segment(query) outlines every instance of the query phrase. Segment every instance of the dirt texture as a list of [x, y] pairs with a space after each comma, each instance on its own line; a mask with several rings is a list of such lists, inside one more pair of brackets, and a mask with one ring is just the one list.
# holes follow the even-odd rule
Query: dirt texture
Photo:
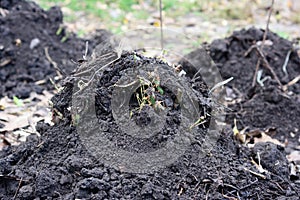
[[[103, 199], [223, 199], [230, 197], [245, 199], [298, 199], [300, 188], [298, 183], [290, 179], [288, 164], [283, 148], [271, 143], [259, 143], [252, 149], [243, 146], [233, 139], [232, 129], [224, 129], [211, 152], [199, 159], [204, 131], [199, 136], [178, 160], [164, 169], [153, 173], [136, 174], [126, 173], [111, 167], [92, 156], [83, 144], [77, 131], [68, 108], [70, 104], [74, 86], [71, 82], [67, 82], [64, 90], [52, 99], [54, 106], [64, 117], [53, 128], [41, 123], [37, 128], [42, 137], [30, 136], [27, 142], [17, 147], [7, 147], [1, 153], [0, 165], [1, 191], [1, 199], [10, 199], [14, 196], [18, 199]], [[133, 151], [139, 147], [138, 151], [147, 151], [162, 146], [165, 139], [171, 139], [172, 134], [162, 133], [148, 142], [135, 140], [118, 132], [112, 121], [109, 100], [111, 96], [109, 87], [118, 80], [124, 69], [137, 67], [144, 63], [154, 63], [165, 66], [163, 62], [139, 56], [138, 63], [135, 54], [124, 54], [121, 58], [106, 69], [100, 77], [98, 94], [96, 102], [97, 113], [100, 123], [109, 122], [107, 126], [108, 133], [116, 133], [108, 135], [112, 141], [117, 141], [118, 147]], [[256, 167], [251, 162], [252, 157], [257, 163], [259, 159], [263, 168], [270, 172], [261, 177], [249, 171], [257, 172]], [[147, 116], [140, 116], [143, 122], [147, 121]], [[194, 89], [206, 91], [203, 87]], [[260, 152], [260, 158], [257, 157], [257, 152]], [[216, 52], [212, 48], [210, 53]], [[180, 122], [175, 120], [175, 125]], [[167, 126], [172, 129], [172, 124]]]
[[[284, 148], [272, 143], [258, 143], [251, 149], [240, 144], [233, 136], [232, 127], [228, 127], [220, 132], [213, 149], [204, 156], [202, 150], [203, 139], [207, 133], [206, 126], [196, 127], [197, 133], [192, 143], [180, 157], [172, 164], [156, 172], [150, 173], [127, 173], [120, 169], [112, 167], [106, 163], [92, 155], [83, 142], [77, 130], [76, 122], [69, 109], [72, 103], [73, 88], [79, 86], [73, 84], [74, 76], [65, 80], [64, 90], [52, 97], [55, 125], [51, 127], [44, 123], [38, 123], [37, 130], [42, 136], [30, 135], [26, 142], [17, 147], [7, 146], [0, 152], [0, 199], [230, 199], [299, 199], [300, 194], [299, 173], [291, 179], [289, 165]], [[299, 84], [295, 84], [287, 89], [292, 92], [286, 94], [279, 90], [273, 78], [264, 82], [264, 87], [251, 87], [253, 75], [258, 57], [255, 50], [245, 57], [244, 53], [255, 43], [262, 40], [263, 31], [254, 28], [233, 33], [229, 38], [215, 41], [207, 47], [209, 52], [219, 68], [223, 78], [235, 77], [226, 90], [233, 91], [227, 95], [237, 102], [228, 105], [231, 110], [227, 117], [227, 122], [233, 125], [233, 118], [237, 118], [239, 129], [246, 127], [264, 129], [272, 126], [276, 128], [275, 137], [289, 137], [289, 131], [299, 135], [299, 130], [295, 129], [299, 120]], [[181, 122], [182, 118], [178, 117], [182, 109], [177, 105], [173, 92], [162, 86], [165, 92], [163, 96], [156, 91], [157, 100], [162, 101], [162, 105], [169, 108], [166, 128], [161, 132], [148, 139], [140, 140], [120, 132], [112, 117], [111, 104], [111, 87], [122, 77], [124, 70], [137, 68], [144, 64], [154, 64], [163, 68], [169, 66], [165, 63], [157, 59], [144, 57], [134, 53], [124, 53], [119, 59], [107, 66], [103, 72], [97, 75], [98, 80], [95, 102], [96, 111], [98, 122], [106, 131], [104, 135], [114, 142], [118, 148], [134, 152], [144, 152], [163, 147], [165, 142], [180, 134], [175, 130]], [[283, 84], [300, 74], [299, 63], [299, 57], [296, 51], [292, 52], [287, 66], [288, 78], [283, 77], [282, 66], [288, 50], [292, 48], [291, 42], [280, 38], [273, 33], [269, 33], [267, 39], [274, 43], [270, 46], [266, 46], [264, 50], [266, 57]], [[208, 90], [200, 78], [196, 81], [188, 77], [185, 80], [198, 98], [200, 108], [210, 111], [210, 106], [202, 103], [201, 98], [208, 96]], [[52, 36], [59, 42], [55, 49], [62, 50], [69, 56], [68, 52], [80, 47], [76, 42], [73, 47], [71, 41], [60, 43], [61, 37], [56, 35], [58, 25], [52, 29]], [[147, 115], [149, 107], [145, 107], [140, 113], [133, 113], [132, 120], [140, 126], [146, 126], [150, 123]], [[15, 13], [12, 17], [18, 16], [19, 11], [10, 4], [1, 4]], [[28, 46], [33, 38], [31, 34], [21, 40], [27, 41], [27, 54], [32, 57]], [[42, 53], [38, 58], [44, 58], [54, 77], [56, 72]], [[133, 109], [139, 106], [137, 99], [133, 97], [129, 107]], [[260, 173], [253, 163], [252, 159], [269, 173]], [[183, 68], [191, 74], [195, 73], [187, 63], [182, 62]], [[92, 58], [80, 66], [91, 66], [97, 58]], [[82, 45], [78, 51], [79, 59], [82, 55], [85, 46], [81, 40]], [[46, 13], [36, 8], [43, 15], [35, 19], [38, 21], [44, 19]], [[12, 88], [3, 90], [11, 94], [19, 95]], [[264, 75], [270, 75], [268, 70], [261, 66]], [[25, 82], [25, 86], [31, 90], [33, 86]], [[3, 67], [7, 69], [16, 65], [10, 64]], [[297, 145], [296, 139], [288, 138]], [[24, 41], [19, 48], [25, 48]], [[58, 56], [57, 64], [63, 58]], [[35, 5], [30, 3], [23, 7]], [[196, 55], [197, 50], [189, 56]], [[9, 44], [13, 45], [14, 37]], [[1, 23], [7, 22], [1, 18]], [[15, 76], [13, 82], [18, 82]], [[32, 83], [41, 77], [36, 77]], [[4, 48], [1, 53], [7, 52]]]
[[[262, 78], [269, 76], [262, 86], [257, 82], [253, 88], [252, 83], [257, 62], [260, 57], [256, 50], [252, 50], [248, 55], [245, 55], [251, 46], [258, 42], [262, 42], [264, 31], [260, 29], [251, 28], [247, 30], [242, 30], [225, 39], [217, 40], [210, 44], [210, 54], [220, 70], [221, 75], [225, 79], [233, 76], [234, 80], [228, 83], [229, 87], [228, 94], [233, 99], [241, 99], [228, 107], [233, 111], [228, 114], [227, 121], [229, 124], [233, 124], [233, 119], [237, 118], [239, 128], [249, 127], [251, 129], [261, 129], [259, 130], [273, 129], [273, 136], [283, 142], [293, 143], [294, 147], [299, 146], [299, 137], [300, 129], [299, 125], [300, 117], [300, 86], [299, 82], [287, 87], [287, 91], [282, 91], [278, 86], [278, 84], [263, 61], [261, 61], [260, 69], [262, 70]], [[267, 34], [266, 40], [272, 42], [268, 45], [264, 45], [263, 51], [266, 59], [278, 77], [282, 85], [286, 85], [295, 78], [300, 75], [300, 64], [299, 47], [296, 49], [292, 42], [284, 39], [271, 32]], [[284, 73], [283, 67], [289, 51], [291, 51], [286, 67], [287, 74]], [[295, 134], [293, 138], [290, 133]]]
[[[7, 96], [11, 97], [15, 95], [19, 98], [28, 98], [31, 92], [36, 92], [40, 94], [44, 89], [53, 89], [54, 85], [50, 81], [50, 77], [56, 84], [60, 78], [59, 73], [63, 75], [68, 74], [77, 66], [72, 61], [76, 61], [84, 56], [85, 48], [85, 40], [77, 38], [75, 35], [66, 31], [63, 26], [63, 16], [59, 7], [53, 7], [46, 12], [35, 3], [22, 0], [1, 0], [0, 7], [3, 11], [0, 17], [0, 93], [0, 97]], [[46, 56], [45, 47], [48, 51], [49, 57]], [[93, 45], [90, 41], [90, 50]]]

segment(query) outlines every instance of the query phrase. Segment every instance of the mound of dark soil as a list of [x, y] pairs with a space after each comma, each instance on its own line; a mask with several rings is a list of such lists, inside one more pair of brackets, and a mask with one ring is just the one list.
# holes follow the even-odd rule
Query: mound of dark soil
[[[238, 124], [243, 128], [247, 126], [251, 129], [259, 129], [264, 130], [268, 128], [276, 128], [276, 133], [275, 137], [279, 139], [283, 142], [286, 138], [296, 146], [300, 145], [298, 139], [300, 131], [299, 127], [300, 115], [300, 82], [288, 87], [287, 91], [284, 92], [279, 89], [277, 84], [269, 70], [265, 67], [265, 63], [261, 61], [260, 69], [262, 72], [262, 78], [269, 76], [270, 78], [265, 81], [263, 87], [256, 83], [256, 87], [252, 87], [252, 82], [254, 75], [257, 62], [259, 57], [255, 49], [245, 57], [245, 54], [252, 45], [263, 40], [264, 31], [259, 29], [251, 28], [251, 29], [234, 32], [233, 35], [225, 39], [213, 41], [210, 47], [210, 53], [213, 59], [219, 67], [224, 80], [230, 77], [234, 77], [233, 81], [228, 84], [233, 91], [229, 92], [231, 96], [241, 97], [241, 102], [235, 103], [229, 107], [234, 111], [226, 118], [228, 123], [233, 124], [233, 118], [238, 119]], [[269, 31], [266, 39], [271, 42], [271, 45], [265, 45], [263, 50], [267, 60], [279, 78], [281, 83], [285, 85], [296, 77], [300, 75], [300, 62], [299, 51], [293, 47], [292, 42], [284, 39]], [[287, 76], [283, 70], [283, 66], [289, 51], [291, 51], [286, 68], [287, 70]], [[291, 133], [296, 134], [296, 137], [291, 137]]]
[[[63, 16], [59, 7], [53, 7], [47, 11], [42, 10], [39, 6], [32, 2], [21, 0], [1, 0], [0, 8], [5, 9], [0, 16], [0, 94], [0, 98], [7, 95], [11, 97], [14, 95], [20, 98], [25, 98], [29, 97], [30, 92], [34, 91], [40, 93], [45, 89], [53, 89], [54, 87], [50, 80], [56, 81], [55, 77], [58, 71], [54, 66], [54, 61], [63, 73], [69, 74], [76, 66], [70, 59], [77, 60], [81, 58], [85, 51], [85, 40], [77, 38], [74, 34], [68, 33], [62, 26]], [[46, 57], [45, 48], [47, 48], [50, 59]], [[42, 81], [38, 84], [36, 84], [37, 81]], [[92, 44], [89, 45], [92, 49]]]
[[[290, 180], [288, 162], [285, 157], [284, 149], [271, 143], [262, 143], [257, 145], [251, 150], [240, 145], [231, 138], [233, 134], [231, 128], [222, 132], [213, 149], [205, 155], [200, 156], [205, 129], [199, 129], [199, 135], [185, 152], [178, 160], [169, 166], [157, 172], [135, 174], [122, 172], [122, 170], [113, 168], [92, 156], [83, 144], [74, 124], [74, 119], [69, 110], [74, 86], [71, 82], [67, 82], [64, 90], [52, 99], [54, 107], [64, 116], [53, 128], [41, 123], [37, 128], [43, 137], [30, 136], [27, 142], [17, 147], [6, 147], [0, 154], [0, 191], [1, 199], [10, 199], [14, 197], [18, 199], [32, 199], [36, 197], [40, 199], [145, 199], [223, 199], [231, 198], [250, 199], [299, 199], [300, 185]], [[138, 67], [145, 63], [153, 63], [162, 67], [167, 65], [160, 61], [135, 55], [126, 53], [122, 55], [120, 59], [107, 67], [103, 73], [99, 76], [100, 80], [97, 86], [96, 105], [96, 112], [100, 123], [105, 124], [108, 131], [106, 136], [119, 147], [131, 151], [145, 152], [159, 147], [167, 140], [171, 140], [175, 130], [180, 121], [176, 116], [180, 110], [171, 109], [175, 114], [168, 118], [170, 132], [164, 131], [147, 142], [142, 140], [138, 141], [120, 132], [113, 122], [110, 103], [111, 93], [110, 87], [121, 77], [124, 70]], [[238, 73], [239, 68], [232, 68], [222, 71], [231, 58], [239, 59], [240, 67], [244, 67], [243, 62], [248, 62], [251, 57], [255, 63], [255, 53], [246, 58], [236, 55], [242, 53], [241, 49], [247, 49], [256, 39], [250, 40], [249, 37], [254, 38], [260, 30], [252, 29], [247, 31], [238, 32], [224, 41], [234, 41], [232, 45], [226, 43], [223, 53], [224, 40], [214, 42], [211, 47], [211, 53], [216, 62], [220, 59], [224, 64], [220, 69], [226, 79], [230, 74], [229, 70], [233, 70], [232, 74]], [[270, 172], [263, 177], [255, 174], [257, 170], [251, 162], [251, 157], [258, 162], [257, 154], [259, 150], [262, 167]], [[250, 87], [236, 74], [236, 81], [231, 83], [240, 89]], [[175, 100], [170, 92], [161, 100], [170, 102], [170, 107], [174, 108]], [[133, 119], [143, 125], [147, 124], [147, 116], [140, 115]], [[246, 47], [244, 42], [235, 42], [236, 35], [244, 36], [248, 33]], [[194, 90], [206, 95], [208, 90], [195, 84]], [[264, 88], [258, 88], [255, 93], [263, 95]], [[291, 59], [291, 64], [297, 61], [293, 52]], [[274, 49], [280, 49], [274, 41]], [[186, 79], [192, 87], [193, 83], [190, 79]], [[231, 46], [239, 51], [228, 50]], [[279, 41], [289, 44], [286, 40], [279, 39]], [[138, 105], [132, 103], [133, 108]], [[271, 81], [270, 85], [276, 88]], [[276, 35], [270, 34], [276, 39]], [[289, 66], [290, 70], [295, 69]]]
[[[252, 45], [257, 44], [263, 40], [264, 31], [259, 29], [251, 28], [235, 32], [229, 38], [215, 40], [208, 46], [208, 50], [212, 58], [220, 70], [221, 75], [225, 80], [231, 77], [235, 78], [227, 84], [228, 86], [227, 91], [228, 97], [235, 102], [229, 105], [230, 110], [227, 119], [227, 124], [233, 124], [234, 118], [236, 118], [240, 129], [247, 127], [252, 130], [256, 129], [265, 130], [271, 128], [276, 130], [276, 134], [272, 135], [284, 142], [287, 138], [288, 143], [292, 143], [294, 147], [299, 145], [299, 137], [300, 129], [299, 130], [300, 113], [300, 86], [299, 82], [287, 87], [287, 91], [282, 92], [277, 83], [269, 70], [265, 67], [265, 63], [261, 60], [259, 68], [263, 73], [261, 79], [268, 77], [262, 87], [258, 82], [253, 88], [252, 83], [258, 59], [260, 58], [257, 51], [254, 49], [247, 55], [246, 55]], [[268, 32], [266, 40], [263, 50], [266, 59], [278, 77], [283, 86], [300, 75], [300, 67], [299, 49], [294, 48], [293, 43], [280, 37], [274, 33]], [[201, 53], [201, 50], [197, 50], [186, 56], [190, 59], [195, 59], [197, 52]], [[287, 76], [284, 72], [283, 67], [289, 51], [291, 51], [286, 67], [287, 71]], [[183, 61], [182, 64], [190, 68], [189, 64]], [[296, 137], [291, 137], [291, 133], [296, 135]]]

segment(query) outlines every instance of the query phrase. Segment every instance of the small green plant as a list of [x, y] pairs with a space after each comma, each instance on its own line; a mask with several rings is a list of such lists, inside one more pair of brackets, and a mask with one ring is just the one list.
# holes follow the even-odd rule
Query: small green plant
[[61, 38], [61, 43], [64, 43], [66, 40], [67, 42], [67, 40], [69, 37], [70, 33], [68, 32], [65, 34], [66, 35]]
[[16, 106], [17, 105], [19, 107], [25, 106], [24, 105], [23, 101], [16, 96], [13, 96], [13, 100]]
[[193, 128], [198, 126], [202, 124], [205, 124], [207, 121], [206, 116], [201, 116], [196, 122], [189, 127], [189, 129], [193, 129]]
[[77, 126], [78, 126], [80, 118], [80, 115], [78, 114], [72, 114], [72, 125]]
[[63, 29], [62, 25], [61, 27], [60, 25], [56, 32], [56, 35], [60, 35], [62, 33]]
[[163, 95], [164, 91], [160, 84], [160, 79], [158, 75], [157, 76], [154, 72], [150, 72], [152, 73], [149, 73], [149, 80], [143, 77], [139, 77], [139, 79], [141, 86], [137, 92], [135, 94], [139, 107], [136, 108], [132, 110], [131, 109], [130, 116], [132, 116], [135, 110], [136, 111], [142, 112], [140, 111], [147, 105], [152, 107], [155, 109], [159, 109], [163, 110], [166, 108], [162, 105], [162, 101], [157, 100], [157, 94]]

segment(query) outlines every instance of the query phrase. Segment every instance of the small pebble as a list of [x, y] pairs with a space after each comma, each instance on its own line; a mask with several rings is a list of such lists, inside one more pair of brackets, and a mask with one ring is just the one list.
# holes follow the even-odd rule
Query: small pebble
[[35, 38], [31, 40], [30, 45], [30, 49], [33, 49], [39, 45], [40, 41], [38, 38]]

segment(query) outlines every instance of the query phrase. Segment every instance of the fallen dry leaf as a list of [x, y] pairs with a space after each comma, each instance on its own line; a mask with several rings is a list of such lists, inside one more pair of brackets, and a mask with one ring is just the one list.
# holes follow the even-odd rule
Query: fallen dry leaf
[[[25, 132], [34, 133], [38, 134], [35, 129], [37, 122], [43, 120], [47, 123], [52, 124], [51, 119], [51, 112], [48, 101], [54, 95], [44, 90], [43, 95], [39, 95], [33, 92], [28, 99], [23, 99], [24, 105], [22, 106], [17, 106], [12, 99], [10, 99], [7, 97], [0, 99], [0, 106], [2, 109], [0, 112], [0, 121], [4, 126], [0, 129], [0, 133], [17, 133], [17, 135], [22, 136], [22, 132], [25, 137], [29, 134], [25, 134]], [[22, 131], [19, 131], [23, 128], [26, 128]]]
[[266, 133], [272, 134], [275, 134], [275, 130], [277, 129], [271, 128], [270, 128], [265, 131], [259, 130], [260, 129], [253, 130], [246, 132], [247, 128], [247, 127], [240, 131], [237, 129], [236, 120], [234, 120], [234, 124], [233, 131], [234, 135], [241, 143], [246, 144], [249, 148], [253, 148], [256, 143], [263, 142], [270, 142], [284, 147], [287, 145], [283, 143], [282, 143], [278, 140], [273, 138]]
[[[271, 137], [264, 132], [262, 131], [258, 134], [260, 134], [259, 137], [254, 136], [253, 138], [254, 142], [253, 144], [248, 143], [250, 142], [250, 138], [248, 138], [246, 142], [248, 147], [253, 148], [256, 143], [263, 142], [270, 142], [275, 144], [278, 145], [285, 147], [285, 144], [282, 143], [278, 140]], [[256, 129], [255, 133], [257, 134], [258, 132]]]
[[287, 158], [289, 161], [290, 162], [294, 161], [295, 162], [299, 162], [300, 160], [300, 151], [292, 151], [288, 156], [287, 154]]
[[20, 111], [19, 115], [9, 114], [6, 113], [4, 117], [6, 117], [6, 120], [3, 122], [4, 126], [3, 128], [0, 128], [0, 132], [7, 131], [12, 131], [19, 128], [23, 128], [29, 125], [29, 124], [28, 120], [32, 113], [24, 111], [21, 113]]
[[[0, 135], [0, 137], [2, 141], [2, 149], [4, 146], [11, 145], [17, 145], [21, 142], [18, 141], [18, 136], [11, 134], [7, 133], [4, 135]], [[1, 151], [1, 147], [0, 149]]]

